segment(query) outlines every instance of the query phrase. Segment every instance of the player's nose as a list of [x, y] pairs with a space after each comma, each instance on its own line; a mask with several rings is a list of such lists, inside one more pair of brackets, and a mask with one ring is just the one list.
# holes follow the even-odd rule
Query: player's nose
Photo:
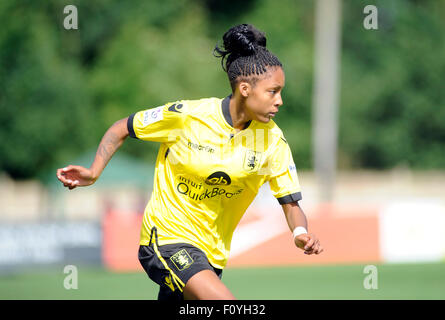
[[283, 101], [280, 93], [277, 97], [277, 99], [274, 104], [275, 107], [278, 107], [282, 105], [283, 103]]

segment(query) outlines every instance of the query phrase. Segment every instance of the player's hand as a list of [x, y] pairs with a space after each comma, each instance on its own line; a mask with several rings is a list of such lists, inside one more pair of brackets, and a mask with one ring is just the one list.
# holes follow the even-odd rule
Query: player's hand
[[91, 170], [81, 166], [69, 165], [68, 167], [57, 169], [57, 176], [58, 180], [62, 182], [64, 186], [69, 188], [71, 190], [79, 186], [88, 186], [94, 183], [97, 179]]
[[295, 243], [297, 247], [304, 250], [304, 253], [309, 255], [314, 254], [320, 254], [324, 250], [316, 236], [313, 234], [307, 233], [309, 234], [302, 234], [296, 237], [295, 238]]

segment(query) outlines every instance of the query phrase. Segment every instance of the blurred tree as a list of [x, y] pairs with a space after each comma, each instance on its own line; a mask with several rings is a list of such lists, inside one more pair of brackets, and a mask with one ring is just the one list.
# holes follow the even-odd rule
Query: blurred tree
[[343, 44], [340, 146], [342, 163], [343, 168], [351, 167], [358, 168], [362, 167], [383, 169], [401, 165], [415, 168], [432, 169], [445, 168], [445, 97], [443, 86], [443, 79], [445, 72], [445, 6], [443, 2], [433, 1], [410, 1], [394, 0], [390, 2], [384, 1], [365, 2], [376, 5], [379, 10], [379, 30], [368, 31], [361, 26], [364, 2], [348, 1], [344, 11]]
[[93, 116], [88, 107], [90, 103], [84, 83], [84, 74], [75, 61], [63, 61], [57, 51], [58, 44], [56, 31], [47, 15], [40, 10], [34, 10], [32, 3], [19, 3], [9, 0], [4, 0], [0, 7], [0, 20], [5, 22], [0, 30], [0, 84], [0, 168], [15, 178], [26, 178], [34, 176], [40, 171], [51, 166], [57, 161], [73, 155], [76, 150], [88, 143], [92, 123], [84, 120]]

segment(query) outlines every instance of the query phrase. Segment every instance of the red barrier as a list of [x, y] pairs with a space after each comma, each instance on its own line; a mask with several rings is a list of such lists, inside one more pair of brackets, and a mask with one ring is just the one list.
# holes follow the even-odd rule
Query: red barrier
[[[250, 241], [249, 249], [244, 250], [242, 241], [237, 244], [239, 248], [236, 255], [230, 257], [227, 267], [238, 266], [261, 266], [313, 264], [356, 263], [380, 262], [379, 237], [377, 208], [349, 207], [340, 207], [323, 205], [307, 211], [309, 230], [317, 235], [325, 250], [322, 254], [307, 256], [293, 244], [291, 233], [285, 224], [284, 215], [270, 214], [266, 223], [273, 223], [280, 226], [274, 229], [276, 234], [264, 241], [260, 233], [257, 233], [258, 240]], [[137, 256], [142, 215], [138, 214], [112, 211], [105, 215], [103, 223], [103, 259], [105, 266], [114, 271], [142, 271]], [[255, 215], [255, 211], [251, 210], [243, 217], [239, 227], [258, 222], [261, 218]], [[246, 231], [239, 228], [234, 233]], [[270, 215], [275, 217], [270, 220]]]
[[309, 232], [316, 234], [325, 251], [318, 255], [306, 255], [294, 245], [291, 232], [289, 229], [275, 237], [235, 257], [229, 259], [228, 266], [243, 266], [260, 265], [264, 266], [314, 264], [332, 264], [374, 262], [380, 261], [377, 209], [351, 208], [328, 206], [320, 206], [310, 213], [308, 220]]
[[139, 271], [143, 270], [138, 260], [138, 253], [140, 233], [140, 229], [142, 221], [142, 214], [137, 214], [126, 212], [109, 211], [111, 212], [106, 213], [103, 220], [103, 252], [102, 256], [104, 265], [109, 269], [115, 271]]

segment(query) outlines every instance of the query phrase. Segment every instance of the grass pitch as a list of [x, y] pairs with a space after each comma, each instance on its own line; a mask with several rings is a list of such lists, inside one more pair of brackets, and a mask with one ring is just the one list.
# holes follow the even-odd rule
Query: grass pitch
[[[258, 299], [273, 300], [319, 300], [332, 299], [336, 300], [381, 299], [441, 299], [445, 299], [445, 263], [433, 263], [431, 264], [385, 264], [377, 265], [377, 289], [365, 289], [364, 284], [365, 278], [368, 274], [364, 273], [364, 265], [318, 266], [296, 266], [265, 268], [229, 268], [224, 271], [222, 279], [238, 299], [254, 300]], [[78, 266], [78, 289], [67, 290], [64, 286], [64, 280], [67, 275], [63, 273], [63, 267], [11, 275], [0, 275], [0, 299], [4, 300], [15, 299], [61, 300], [70, 299], [156, 299], [158, 288], [143, 272], [135, 273], [114, 273], [103, 269], [84, 266]]]

